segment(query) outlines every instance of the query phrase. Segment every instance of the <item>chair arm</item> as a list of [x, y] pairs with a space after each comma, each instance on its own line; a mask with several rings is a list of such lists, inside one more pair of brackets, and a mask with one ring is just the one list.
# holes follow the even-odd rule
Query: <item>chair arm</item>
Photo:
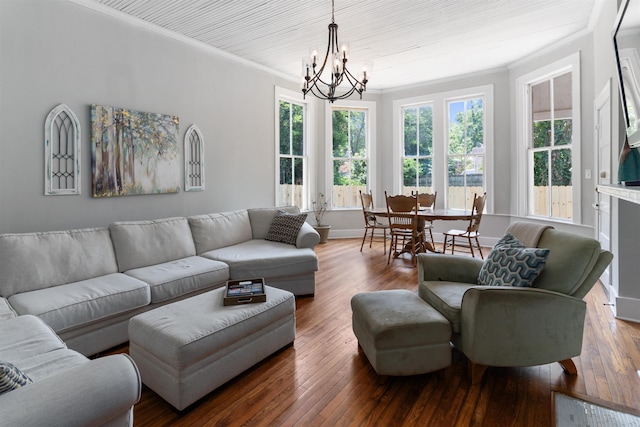
[[533, 366], [568, 359], [581, 353], [586, 304], [583, 300], [551, 291], [534, 288], [502, 287], [475, 287], [466, 291], [463, 297], [461, 307], [461, 336], [462, 350], [472, 362], [483, 365], [494, 366]]
[[308, 223], [304, 222], [298, 234], [296, 241], [296, 248], [308, 248], [312, 249], [318, 244], [320, 240], [320, 236], [316, 230]]
[[476, 284], [477, 280], [483, 261], [469, 257], [443, 254], [425, 253], [421, 253], [417, 255], [418, 277], [419, 282], [424, 281], [446, 281]]
[[77, 426], [104, 425], [116, 417], [128, 411], [141, 399], [141, 382], [138, 370], [132, 359], [128, 355], [120, 354], [95, 359], [39, 381], [0, 395], [0, 409], [3, 426]]

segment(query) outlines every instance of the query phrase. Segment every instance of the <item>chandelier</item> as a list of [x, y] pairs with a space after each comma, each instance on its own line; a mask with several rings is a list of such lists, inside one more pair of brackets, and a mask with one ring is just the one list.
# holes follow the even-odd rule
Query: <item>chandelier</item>
[[[359, 79], [354, 76], [347, 68], [348, 54], [348, 45], [344, 42], [338, 49], [338, 26], [334, 20], [334, 0], [332, 0], [332, 18], [329, 27], [329, 37], [327, 51], [321, 66], [318, 70], [318, 53], [315, 49], [308, 57], [303, 59], [303, 74], [302, 89], [303, 97], [306, 98], [306, 94], [310, 93], [319, 98], [333, 103], [336, 99], [346, 99], [356, 91], [362, 99], [362, 94], [366, 89], [366, 85], [368, 81], [367, 72], [371, 72], [365, 66]], [[343, 82], [347, 91], [337, 96], [336, 90]], [[326, 69], [328, 74], [323, 80], [322, 76]]]

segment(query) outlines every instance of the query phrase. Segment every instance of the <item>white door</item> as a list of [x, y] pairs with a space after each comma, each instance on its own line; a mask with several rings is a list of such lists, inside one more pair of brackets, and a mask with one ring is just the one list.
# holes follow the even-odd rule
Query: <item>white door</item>
[[[611, 107], [610, 84], [608, 81], [604, 88], [594, 102], [595, 110], [595, 151], [597, 170], [595, 181], [596, 185], [612, 183], [611, 170]], [[610, 250], [611, 220], [611, 196], [595, 192], [595, 225], [596, 239], [600, 241], [602, 249]], [[611, 288], [611, 280], [610, 267], [608, 267], [600, 278], [604, 285], [610, 301], [614, 300], [616, 295], [615, 291]]]

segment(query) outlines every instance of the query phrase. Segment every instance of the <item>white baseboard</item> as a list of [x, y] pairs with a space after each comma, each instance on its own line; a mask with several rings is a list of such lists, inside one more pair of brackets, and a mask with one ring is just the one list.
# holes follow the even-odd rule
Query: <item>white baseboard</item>
[[625, 297], [621, 297], [619, 296], [615, 298], [616, 304], [616, 318], [629, 321], [640, 323], [640, 299]]

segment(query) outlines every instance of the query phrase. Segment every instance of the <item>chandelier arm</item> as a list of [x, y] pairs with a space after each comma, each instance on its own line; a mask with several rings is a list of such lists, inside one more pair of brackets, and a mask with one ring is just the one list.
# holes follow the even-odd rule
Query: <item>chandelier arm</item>
[[346, 69], [345, 69], [343, 74], [345, 75], [348, 82], [353, 86], [357, 85], [366, 86], [366, 83], [365, 83], [357, 78], [350, 72]]

